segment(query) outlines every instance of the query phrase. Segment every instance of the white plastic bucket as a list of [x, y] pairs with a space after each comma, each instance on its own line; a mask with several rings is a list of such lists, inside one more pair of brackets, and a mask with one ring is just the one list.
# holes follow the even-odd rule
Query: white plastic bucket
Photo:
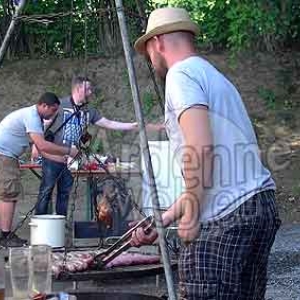
[[30, 241], [31, 245], [46, 245], [50, 246], [54, 248], [59, 247], [65, 247], [65, 216], [61, 215], [37, 215], [32, 217], [29, 224], [30, 228]]

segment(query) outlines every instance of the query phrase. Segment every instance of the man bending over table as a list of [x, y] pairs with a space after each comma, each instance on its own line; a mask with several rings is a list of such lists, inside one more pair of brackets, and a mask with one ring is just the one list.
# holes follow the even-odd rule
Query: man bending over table
[[0, 227], [1, 231], [0, 246], [5, 247], [17, 247], [26, 244], [26, 240], [20, 238], [15, 234], [11, 232], [12, 223], [15, 210], [15, 207], [22, 190], [18, 158], [23, 154], [28, 146], [31, 140], [40, 152], [41, 151], [49, 154], [75, 157], [79, 151], [75, 148], [67, 146], [60, 146], [45, 140], [42, 119], [46, 120], [52, 118], [56, 113], [59, 107], [60, 102], [56, 95], [52, 93], [44, 93], [38, 101], [37, 104], [14, 111], [5, 117], [0, 124]]

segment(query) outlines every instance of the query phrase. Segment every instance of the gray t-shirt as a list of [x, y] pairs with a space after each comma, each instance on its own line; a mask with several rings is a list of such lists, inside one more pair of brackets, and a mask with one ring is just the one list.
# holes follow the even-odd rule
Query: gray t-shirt
[[43, 134], [43, 127], [41, 119], [38, 113], [36, 105], [31, 106], [23, 108], [15, 111], [6, 116], [0, 123], [0, 153], [7, 156], [17, 158], [24, 153], [29, 144], [30, 139], [28, 134], [30, 133]]
[[[103, 117], [99, 113], [95, 108], [89, 108], [85, 106], [80, 109], [79, 114], [73, 116], [63, 127], [62, 129], [58, 131], [55, 135], [54, 143], [60, 145], [77, 145], [82, 133], [83, 129], [90, 124], [94, 124]], [[53, 124], [50, 129], [54, 133], [66, 119], [67, 120], [74, 112], [75, 107], [73, 105], [71, 101], [71, 97], [70, 96], [60, 99], [61, 103], [59, 111], [57, 116]]]
[[174, 154], [181, 162], [184, 139], [178, 122], [181, 114], [187, 109], [194, 106], [201, 105], [208, 107], [210, 124], [212, 132], [214, 148], [213, 171], [213, 179], [212, 186], [205, 188], [205, 199], [202, 199], [201, 222], [218, 219], [227, 215], [255, 194], [261, 191], [275, 189], [275, 185], [270, 173], [262, 164], [259, 155], [259, 151], [255, 134], [250, 120], [239, 93], [230, 81], [208, 62], [200, 57], [193, 56], [175, 64], [169, 69], [166, 79], [166, 93], [165, 116], [166, 128]]

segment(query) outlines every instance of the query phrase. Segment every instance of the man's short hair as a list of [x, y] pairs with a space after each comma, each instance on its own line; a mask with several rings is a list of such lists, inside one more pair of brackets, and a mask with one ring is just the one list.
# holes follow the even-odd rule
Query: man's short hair
[[72, 83], [72, 90], [75, 86], [79, 85], [81, 85], [85, 82], [91, 82], [90, 79], [84, 76], [75, 76], [74, 78], [73, 76]]
[[38, 101], [37, 105], [45, 104], [49, 106], [60, 105], [60, 101], [58, 97], [53, 93], [49, 92], [47, 92], [43, 94]]

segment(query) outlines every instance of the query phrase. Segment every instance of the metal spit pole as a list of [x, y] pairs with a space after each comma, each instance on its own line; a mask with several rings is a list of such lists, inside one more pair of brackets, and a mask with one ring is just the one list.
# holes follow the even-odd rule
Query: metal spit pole
[[19, 17], [21, 15], [22, 11], [25, 6], [26, 2], [26, 0], [20, 0], [20, 1], [13, 16], [12, 17], [10, 24], [3, 39], [3, 41], [0, 48], [0, 67], [2, 63], [11, 38], [14, 31], [15, 27], [17, 23], [17, 17]]
[[160, 246], [164, 267], [169, 297], [172, 300], [176, 300], [177, 298], [175, 290], [170, 261], [165, 239], [165, 231], [162, 225], [162, 218], [159, 209], [159, 204], [157, 191], [153, 171], [151, 160], [146, 133], [144, 120], [141, 107], [141, 103], [137, 83], [135, 70], [131, 54], [131, 50], [128, 37], [128, 33], [126, 23], [123, 7], [122, 0], [115, 0], [116, 7], [120, 28], [125, 56], [127, 65], [133, 100], [134, 104], [135, 113], [138, 123], [139, 128], [140, 146], [145, 161], [146, 171], [149, 179], [152, 205], [158, 233]]

